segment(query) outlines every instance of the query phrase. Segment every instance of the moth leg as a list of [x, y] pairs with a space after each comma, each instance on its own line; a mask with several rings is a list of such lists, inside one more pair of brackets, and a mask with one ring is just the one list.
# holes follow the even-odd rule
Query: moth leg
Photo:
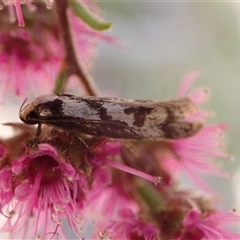
[[126, 140], [122, 140], [122, 142], [126, 149], [137, 159], [141, 158], [140, 157], [138, 150], [137, 152], [137, 147], [134, 145], [132, 141]]
[[87, 149], [89, 153], [91, 156], [95, 156], [95, 155], [91, 150], [90, 148], [84, 140], [85, 139], [83, 139], [79, 136], [76, 134], [74, 134], [83, 144]]
[[[88, 159], [87, 159], [90, 164], [94, 166], [98, 166], [102, 165], [102, 161], [94, 154], [96, 153], [93, 153], [91, 149], [84, 140], [85, 139], [83, 139], [75, 133], [73, 133], [84, 145], [87, 148], [88, 152]], [[104, 139], [105, 141], [105, 138], [100, 138], [102, 139], [101, 141], [102, 143]]]
[[41, 134], [41, 123], [39, 123], [36, 131], [36, 138], [40, 136]]
[[84, 140], [85, 139], [83, 139], [75, 133], [73, 133], [84, 145], [89, 151], [90, 153], [91, 151], [89, 147]]

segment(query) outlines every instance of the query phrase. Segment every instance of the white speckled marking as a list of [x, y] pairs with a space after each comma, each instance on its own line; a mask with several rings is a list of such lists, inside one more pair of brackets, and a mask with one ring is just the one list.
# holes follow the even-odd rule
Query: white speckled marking
[[53, 101], [59, 97], [55, 94], [48, 94], [46, 95], [42, 95], [37, 97], [34, 101], [34, 105], [37, 106], [38, 104], [42, 104], [44, 103]]
[[97, 110], [94, 109], [89, 107], [89, 103], [88, 105], [85, 101], [78, 102], [80, 101], [69, 100], [65, 100], [62, 105], [63, 112], [65, 116], [67, 116], [75, 118], [83, 118], [86, 120], [101, 120], [101, 119]]

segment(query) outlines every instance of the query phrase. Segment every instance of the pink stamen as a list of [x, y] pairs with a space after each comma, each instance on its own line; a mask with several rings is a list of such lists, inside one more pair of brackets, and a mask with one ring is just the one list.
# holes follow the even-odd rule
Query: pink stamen
[[185, 77], [184, 80], [179, 90], [177, 95], [179, 96], [177, 97], [185, 97], [187, 94], [187, 92], [199, 75], [200, 73], [199, 71], [195, 71]]
[[24, 18], [23, 17], [21, 8], [19, 0], [15, 3], [14, 4], [15, 7], [18, 20], [18, 26], [23, 27], [25, 26]]
[[105, 163], [106, 164], [110, 166], [123, 171], [131, 174], [145, 179], [155, 184], [156, 184], [156, 177], [145, 173], [135, 169], [127, 166], [115, 161], [113, 161], [109, 159], [108, 159], [104, 161]]

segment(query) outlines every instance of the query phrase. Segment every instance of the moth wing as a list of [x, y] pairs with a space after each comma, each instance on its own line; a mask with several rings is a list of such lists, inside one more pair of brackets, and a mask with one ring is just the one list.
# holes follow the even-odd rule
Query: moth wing
[[88, 97], [78, 97], [70, 95], [61, 95], [56, 99], [39, 105], [39, 112], [44, 114], [39, 114], [40, 121], [49, 125], [58, 127], [68, 131], [82, 132], [90, 135], [101, 136], [112, 138], [129, 139], [143, 139], [156, 140], [164, 138], [171, 139], [175, 139], [188, 137], [196, 133], [201, 128], [202, 124], [196, 121], [190, 122], [186, 121], [187, 116], [197, 111], [197, 106], [188, 98], [184, 98], [166, 101], [149, 101], [133, 100], [110, 98]]

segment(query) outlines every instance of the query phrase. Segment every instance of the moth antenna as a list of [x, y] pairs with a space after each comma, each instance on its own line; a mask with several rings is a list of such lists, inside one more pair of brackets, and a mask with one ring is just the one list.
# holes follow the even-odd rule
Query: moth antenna
[[21, 112], [23, 107], [26, 102], [28, 98], [26, 98], [23, 102], [19, 110], [19, 116]]

